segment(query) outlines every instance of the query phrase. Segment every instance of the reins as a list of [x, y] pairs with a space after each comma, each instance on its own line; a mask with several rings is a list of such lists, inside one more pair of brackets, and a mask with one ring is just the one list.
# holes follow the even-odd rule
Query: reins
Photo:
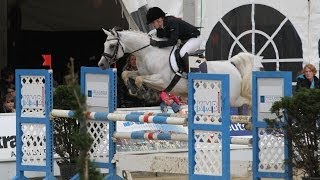
[[147, 45], [146, 45], [136, 50], [129, 53], [127, 54], [132, 54], [133, 53], [141, 50], [151, 45], [149, 44]]

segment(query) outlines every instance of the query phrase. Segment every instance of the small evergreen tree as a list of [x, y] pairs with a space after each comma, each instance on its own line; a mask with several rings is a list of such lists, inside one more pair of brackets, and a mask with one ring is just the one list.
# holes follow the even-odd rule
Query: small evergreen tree
[[320, 107], [320, 89], [302, 89], [291, 97], [283, 97], [281, 100], [274, 103], [271, 108], [271, 112], [277, 115], [277, 119], [266, 119], [268, 123], [271, 130], [277, 134], [284, 135], [289, 141], [289, 143], [292, 143], [292, 155], [289, 162], [290, 162], [292, 166], [301, 169], [310, 177], [320, 177]]
[[[85, 114], [86, 110], [86, 103], [84, 95], [81, 94], [77, 79], [74, 73], [74, 67], [73, 58], [70, 58], [70, 64], [67, 66], [70, 70], [68, 86], [59, 87], [55, 90], [56, 95], [56, 105], [59, 105], [60, 108], [64, 108], [74, 110], [75, 114], [73, 118], [69, 118], [62, 120], [58, 126], [57, 124], [53, 127], [61, 127], [59, 128], [55, 128], [57, 140], [59, 140], [59, 145], [56, 150], [56, 152], [60, 151], [62, 153], [57, 153], [64, 158], [62, 158], [64, 162], [74, 162], [76, 155], [77, 159], [77, 169], [80, 174], [80, 179], [86, 180], [93, 179], [98, 180], [103, 178], [99, 171], [94, 167], [93, 163], [91, 163], [88, 155], [88, 151], [90, 150], [93, 140], [91, 136], [87, 131], [87, 123]], [[65, 128], [70, 126], [75, 127], [65, 132]], [[60, 89], [65, 92], [59, 94]]]

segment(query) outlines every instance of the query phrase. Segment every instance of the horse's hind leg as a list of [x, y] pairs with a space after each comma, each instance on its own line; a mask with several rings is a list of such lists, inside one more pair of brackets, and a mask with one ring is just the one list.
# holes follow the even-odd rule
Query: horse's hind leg
[[248, 104], [243, 104], [242, 106], [238, 107], [238, 112], [239, 114], [237, 115], [251, 115], [251, 106]]
[[247, 109], [248, 114], [251, 114], [251, 101], [246, 98], [245, 98], [241, 96], [240, 95], [232, 105], [231, 103], [232, 107], [242, 107], [243, 109], [243, 105], [247, 105], [248, 106]]

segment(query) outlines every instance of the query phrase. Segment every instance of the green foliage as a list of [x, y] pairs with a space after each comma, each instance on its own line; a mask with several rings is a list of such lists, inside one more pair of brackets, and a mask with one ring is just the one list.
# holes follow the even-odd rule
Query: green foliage
[[[54, 137], [54, 151], [63, 159], [57, 163], [62, 164], [75, 163], [81, 151], [75, 145], [73, 141], [74, 138], [73, 135], [79, 133], [80, 123], [74, 118], [67, 118], [55, 117], [53, 121]], [[70, 86], [64, 85], [59, 85], [55, 90], [53, 94], [53, 109], [72, 109], [78, 105], [73, 94], [73, 90]]]
[[289, 143], [293, 142], [292, 143], [292, 166], [303, 169], [310, 177], [320, 177], [320, 127], [320, 89], [302, 89], [291, 97], [284, 97], [279, 101], [274, 103], [271, 108], [271, 112], [277, 114], [277, 119], [268, 119], [266, 120], [269, 125], [269, 128], [274, 132], [285, 135], [289, 139]]
[[88, 155], [93, 140], [91, 136], [87, 131], [86, 126], [86, 118], [84, 113], [86, 109], [84, 96], [80, 94], [80, 90], [79, 86], [75, 86], [59, 85], [55, 90], [53, 96], [54, 101], [52, 106], [57, 109], [75, 110], [74, 118], [54, 118], [54, 151], [63, 159], [57, 164], [77, 163], [77, 169], [80, 174], [80, 179], [86, 179], [83, 172], [88, 171], [88, 179], [102, 179], [102, 175], [100, 174], [89, 160]]
[[84, 156], [80, 156], [82, 157], [79, 157], [78, 162], [79, 165], [77, 169], [80, 174], [80, 178], [81, 180], [85, 179], [83, 175], [84, 175], [83, 169], [84, 163], [81, 163], [87, 161], [89, 174], [89, 178], [90, 180], [92, 179], [97, 180], [101, 180], [103, 179], [103, 175], [99, 172], [93, 162], [90, 161], [84, 158]]
[[80, 92], [80, 88], [78, 85], [73, 87], [72, 86], [64, 85], [60, 85], [56, 87], [53, 94], [53, 108], [56, 109], [61, 109], [70, 110], [76, 108], [74, 107], [78, 107], [78, 104], [75, 97], [73, 89], [75, 88], [77, 92]]

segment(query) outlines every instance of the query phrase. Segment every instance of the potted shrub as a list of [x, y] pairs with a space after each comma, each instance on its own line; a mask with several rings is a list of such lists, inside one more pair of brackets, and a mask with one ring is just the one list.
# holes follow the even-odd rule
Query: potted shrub
[[[74, 137], [75, 134], [78, 134], [80, 127], [80, 123], [76, 119], [72, 118], [68, 118], [54, 117], [53, 123], [54, 137], [54, 150], [61, 158], [57, 163], [60, 168], [60, 173], [63, 179], [70, 179], [76, 172], [76, 162], [80, 154], [80, 149], [75, 146]], [[77, 103], [73, 93], [73, 89], [71, 86], [63, 85], [58, 85], [53, 94], [53, 109], [73, 109], [77, 107]]]
[[272, 119], [267, 119], [270, 128], [272, 128], [272, 132], [280, 135], [284, 135], [288, 140], [289, 145], [292, 147], [291, 156], [287, 163], [289, 163], [295, 168], [302, 170], [304, 173], [303, 179], [320, 179], [320, 89], [301, 89], [300, 91], [295, 93], [292, 97], [283, 97], [281, 100], [274, 103], [271, 108], [271, 112], [276, 114], [278, 118]]

